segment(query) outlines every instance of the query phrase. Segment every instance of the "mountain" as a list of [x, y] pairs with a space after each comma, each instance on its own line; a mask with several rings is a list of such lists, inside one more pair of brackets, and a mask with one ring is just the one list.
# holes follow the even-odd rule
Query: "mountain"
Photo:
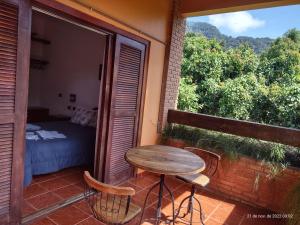
[[222, 34], [218, 29], [218, 28], [210, 24], [203, 22], [188, 22], [187, 25], [187, 32], [200, 33], [210, 39], [215, 38], [218, 40], [223, 42], [225, 48], [233, 48], [237, 47], [241, 44], [246, 42], [247, 43], [253, 48], [256, 53], [260, 53], [264, 50], [270, 46], [270, 45], [274, 40], [270, 38], [256, 38], [244, 36], [239, 36], [235, 38], [233, 37]]

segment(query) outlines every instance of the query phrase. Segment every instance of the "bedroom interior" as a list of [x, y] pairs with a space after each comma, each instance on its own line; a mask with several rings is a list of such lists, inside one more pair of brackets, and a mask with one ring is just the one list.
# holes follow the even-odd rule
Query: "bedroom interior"
[[99, 101], [100, 85], [105, 54], [106, 39], [105, 35], [58, 18], [33, 10], [32, 26], [28, 105], [27, 117], [24, 178], [23, 217], [37, 211], [59, 203], [73, 196], [83, 192], [83, 187], [81, 182], [83, 169], [89, 169], [92, 173], [95, 148], [97, 119], [100, 106]]

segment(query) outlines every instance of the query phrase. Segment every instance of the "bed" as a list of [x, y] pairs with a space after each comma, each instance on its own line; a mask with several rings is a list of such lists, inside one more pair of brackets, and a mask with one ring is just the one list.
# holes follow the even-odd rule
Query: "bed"
[[40, 126], [42, 130], [53, 131], [57, 131], [67, 137], [65, 138], [45, 139], [33, 140], [26, 140], [25, 167], [24, 185], [27, 186], [31, 183], [33, 175], [40, 175], [55, 172], [70, 167], [85, 165], [90, 165], [93, 163], [95, 143], [95, 139], [96, 129], [88, 126], [83, 126], [66, 121], [53, 121], [51, 122], [43, 122], [33, 124]]

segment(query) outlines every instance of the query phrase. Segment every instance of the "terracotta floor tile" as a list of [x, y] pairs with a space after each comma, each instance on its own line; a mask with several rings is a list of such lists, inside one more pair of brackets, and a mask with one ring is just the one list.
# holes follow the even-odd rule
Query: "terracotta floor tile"
[[148, 177], [146, 176], [154, 178], [159, 179], [160, 175], [155, 173], [153, 173], [146, 171], [142, 171], [144, 172], [139, 172], [141, 173], [137, 174], [137, 177]]
[[225, 211], [227, 211], [242, 215], [244, 215], [249, 212], [250, 207], [242, 204], [236, 203], [238, 202], [229, 201], [225, 200], [227, 201], [221, 201], [220, 204], [220, 208], [221, 208]]
[[147, 177], [139, 177], [137, 178], [133, 178], [128, 181], [129, 182], [136, 186], [137, 186], [143, 189], [145, 188], [149, 188], [150, 187], [156, 182], [158, 182], [158, 179], [154, 179]]
[[[143, 219], [143, 223], [141, 224], [146, 225], [155, 224], [155, 220], [154, 220], [156, 216], [156, 210], [152, 208], [147, 208], [144, 213]], [[139, 217], [140, 219], [140, 216]]]
[[79, 168], [81, 167], [76, 168], [78, 167], [72, 167], [74, 168], [70, 168], [64, 169], [53, 174], [57, 177], [63, 177], [73, 174], [80, 171], [77, 170], [79, 170], [83, 171], [84, 170]]
[[97, 220], [93, 217], [90, 217], [86, 219], [81, 222], [80, 222], [75, 225], [105, 225], [105, 224]]
[[127, 181], [128, 182], [125, 182], [119, 185], [119, 186], [124, 187], [129, 187], [133, 188], [136, 192], [138, 192], [142, 190], [143, 189], [139, 187]]
[[186, 191], [184, 189], [180, 188], [179, 189], [173, 192], [174, 198], [176, 203], [180, 204], [184, 199], [190, 195], [190, 190]]
[[[202, 203], [201, 201], [201, 207], [203, 215], [202, 216], [203, 220], [205, 220], [212, 214], [215, 209], [216, 211], [217, 206], [216, 205], [212, 205], [209, 203]], [[187, 212], [188, 202], [189, 201], [185, 201], [180, 211], [180, 215], [182, 215]], [[196, 212], [200, 213], [200, 208], [198, 204], [194, 201], [194, 207]], [[177, 211], [178, 209], [180, 207], [177, 207]]]
[[22, 209], [22, 215], [25, 216], [31, 214], [37, 210], [31, 206], [27, 201], [28, 200], [23, 200]]
[[81, 182], [73, 184], [73, 185], [77, 187], [81, 190], [84, 191], [86, 187], [85, 183]]
[[[145, 199], [146, 199], [146, 195], [148, 192], [148, 190], [143, 190], [137, 193], [137, 194], [133, 196], [132, 200], [133, 202], [141, 207], [145, 206], [144, 205]], [[150, 192], [149, 197], [147, 201], [147, 207], [149, 207], [158, 200], [158, 196], [152, 193], [151, 194]]]
[[71, 185], [55, 190], [54, 193], [61, 197], [63, 199], [67, 199], [74, 196], [79, 194], [83, 192], [83, 190], [78, 187], [74, 185]]
[[48, 207], [56, 203], [57, 203], [62, 200], [61, 198], [54, 194], [50, 192], [43, 194], [38, 196], [27, 199], [28, 202], [33, 206], [38, 209], [40, 209]]
[[32, 225], [58, 225], [53, 222], [48, 218], [42, 218], [44, 219], [40, 219], [29, 224]]
[[[30, 213], [34, 210], [43, 208], [59, 202], [65, 199], [80, 193], [84, 190], [84, 184], [82, 181], [82, 168], [72, 168], [52, 174], [35, 177], [33, 183], [28, 189], [24, 191], [25, 202], [22, 210], [23, 214]], [[226, 199], [226, 197], [211, 193], [203, 189], [199, 189], [194, 196], [200, 201], [205, 217], [205, 225], [283, 225], [285, 221], [266, 219], [246, 219], [247, 214], [267, 214], [269, 211], [252, 207], [238, 202]], [[104, 225], [93, 217], [90, 209], [85, 200], [81, 200], [65, 208], [58, 210], [47, 217], [31, 224], [36, 225], [98, 225]], [[159, 181], [159, 177], [154, 174], [146, 172], [137, 176], [139, 177], [125, 182], [120, 186], [127, 186], [132, 187], [136, 190], [136, 194], [133, 198], [133, 202], [142, 207], [147, 193], [149, 189], [154, 183]], [[171, 177], [166, 177], [166, 183], [171, 190], [175, 198], [175, 209], [177, 210], [181, 201], [190, 194], [191, 186]], [[158, 198], [158, 189], [150, 194], [142, 225], [149, 225], [155, 224], [156, 209]], [[164, 190], [163, 202], [162, 209], [163, 219], [169, 218], [172, 213], [172, 206], [166, 190]], [[193, 216], [194, 221], [199, 222], [200, 218], [199, 208], [196, 203], [195, 207], [196, 209]], [[140, 214], [135, 220], [127, 225], [134, 225], [138, 224], [140, 218]], [[183, 225], [184, 223], [178, 220], [175, 225]], [[165, 224], [163, 221], [159, 224]], [[201, 223], [193, 223], [197, 225]], [[188, 202], [185, 202], [186, 207]]]
[[29, 186], [25, 188], [23, 192], [24, 198], [25, 199], [32, 197], [48, 192], [49, 191], [41, 186], [42, 185], [36, 184], [32, 184], [34, 185], [29, 185]]
[[[192, 223], [196, 225], [200, 225], [201, 224], [200, 215], [199, 213], [194, 211], [192, 217]], [[190, 222], [191, 214], [189, 214], [184, 217], [186, 218], [179, 219], [179, 217], [176, 221], [178, 222], [175, 224], [177, 225], [177, 223], [182, 224], [186, 224]], [[206, 224], [205, 220], [204, 223]]]
[[178, 189], [182, 186], [185, 185], [185, 182], [182, 181], [178, 179], [173, 176], [169, 177], [171, 176], [167, 176], [165, 180], [166, 185], [168, 186], [171, 191], [174, 191]]
[[70, 174], [66, 176], [61, 177], [66, 180], [69, 184], [73, 184], [81, 182], [83, 182], [83, 172], [75, 172], [77, 173]]
[[85, 219], [91, 216], [83, 212], [75, 207], [71, 206], [69, 206], [58, 210], [55, 212], [51, 213], [48, 217], [56, 223], [60, 225], [73, 225], [80, 222]]
[[46, 175], [41, 175], [33, 176], [33, 179], [31, 184], [36, 184], [51, 180], [56, 179], [54, 178], [58, 178], [54, 175], [56, 174], [44, 174]]
[[200, 200], [202, 204], [210, 203], [208, 204], [216, 206], [219, 205], [222, 201], [218, 196], [210, 193], [205, 192], [201, 192], [196, 194], [198, 200]]
[[74, 203], [73, 206], [83, 211], [88, 214], [92, 215], [92, 212], [90, 208], [85, 200], [81, 200], [81, 201]]
[[223, 224], [216, 221], [212, 219], [208, 219], [205, 223], [205, 225], [223, 225]]
[[55, 189], [61, 188], [65, 186], [69, 185], [69, 182], [67, 181], [63, 178], [55, 178], [55, 179], [47, 181], [44, 182], [40, 184], [42, 187], [50, 191], [57, 190]]
[[234, 213], [234, 211], [224, 210], [223, 208], [219, 207], [218, 207], [216, 211], [211, 214], [209, 218], [213, 218], [216, 221], [223, 224], [230, 225], [235, 225], [240, 224], [241, 221], [243, 217], [244, 216], [237, 213]]
[[[168, 218], [171, 216], [172, 216], [172, 211], [173, 209], [172, 204], [170, 199], [164, 198], [162, 200], [162, 207], [161, 209], [163, 214]], [[158, 201], [156, 203], [152, 205], [152, 207], [155, 211], [157, 209], [157, 205]], [[174, 213], [176, 213], [176, 209], [178, 208], [178, 204], [177, 206], [174, 202]]]

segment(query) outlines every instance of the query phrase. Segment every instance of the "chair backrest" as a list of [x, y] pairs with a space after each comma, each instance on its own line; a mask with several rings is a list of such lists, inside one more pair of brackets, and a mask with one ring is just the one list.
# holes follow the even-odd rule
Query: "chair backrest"
[[220, 159], [221, 161], [221, 157], [219, 154], [198, 148], [192, 147], [185, 147], [184, 149], [189, 151], [197, 155], [202, 158], [205, 162], [206, 166], [204, 171], [200, 173], [202, 173], [209, 177], [210, 177], [214, 176], [217, 170], [219, 163]]
[[122, 222], [127, 215], [130, 207], [131, 197], [135, 194], [135, 190], [130, 187], [119, 187], [106, 184], [98, 181], [93, 178], [88, 171], [84, 171], [84, 179], [86, 183], [85, 193], [85, 197], [95, 217], [102, 222], [109, 224], [123, 224]]

